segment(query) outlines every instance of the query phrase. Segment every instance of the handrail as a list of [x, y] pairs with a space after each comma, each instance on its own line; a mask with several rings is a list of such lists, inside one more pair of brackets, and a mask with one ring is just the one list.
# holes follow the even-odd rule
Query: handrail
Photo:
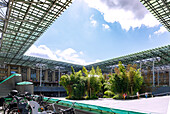
[[[146, 113], [141, 112], [129, 111], [120, 109], [116, 109], [107, 107], [92, 105], [88, 104], [80, 103], [75, 102], [74, 107], [74, 108], [87, 111], [94, 111], [103, 112], [116, 113], [131, 114], [148, 114]], [[61, 100], [60, 101], [59, 103], [58, 101], [58, 105], [60, 105], [71, 106], [73, 102], [69, 101]], [[60, 99], [58, 99], [53, 98], [49, 100], [49, 103], [57, 103], [55, 102], [59, 100]], [[49, 97], [44, 97], [44, 100], [47, 100], [48, 98]]]
[[154, 96], [165, 95], [170, 95], [170, 92], [165, 92], [165, 93], [153, 94]]
[[[145, 96], [146, 93], [140, 93], [142, 94], [138, 94], [141, 96]], [[132, 95], [134, 96], [129, 96], [130, 98], [137, 97], [137, 95]], [[148, 95], [152, 95], [152, 92], [147, 92]]]
[[7, 78], [0, 82], [0, 84], [4, 83], [6, 81], [15, 76], [21, 76], [21, 74], [15, 74], [17, 73], [13, 74]]

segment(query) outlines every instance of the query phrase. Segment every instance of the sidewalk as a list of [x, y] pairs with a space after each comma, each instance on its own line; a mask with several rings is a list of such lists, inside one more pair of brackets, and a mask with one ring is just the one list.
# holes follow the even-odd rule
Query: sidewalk
[[[170, 100], [170, 96], [162, 96], [162, 97], [146, 98], [148, 99], [144, 98], [132, 100], [116, 100], [109, 98], [100, 98], [97, 100], [69, 100], [67, 101], [82, 103], [94, 105], [106, 107], [112, 108], [125, 110], [132, 111], [142, 112], [146, 113], [157, 114], [167, 114], [169, 102]], [[67, 100], [65, 98], [61, 98], [57, 97], [57, 99], [63, 100]], [[169, 110], [170, 112], [170, 109]]]

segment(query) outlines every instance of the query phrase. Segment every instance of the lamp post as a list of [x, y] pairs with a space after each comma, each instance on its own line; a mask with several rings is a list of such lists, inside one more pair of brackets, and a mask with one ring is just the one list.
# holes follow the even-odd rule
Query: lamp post
[[111, 67], [111, 74], [112, 76], [113, 68], [113, 67]]
[[60, 80], [60, 66], [58, 70], [59, 70], [58, 79], [58, 83], [60, 87], [60, 82], [59, 84]]
[[[59, 73], [58, 71], [58, 87], [60, 87], [60, 82], [59, 84], [60, 80], [60, 66], [56, 66], [55, 69], [58, 69]], [[58, 97], [60, 97], [60, 91], [58, 91]]]
[[153, 88], [155, 85], [155, 79], [154, 66], [155, 60], [153, 60]]
[[60, 74], [61, 70], [60, 72], [60, 66], [56, 66], [57, 67], [55, 67], [57, 71], [58, 69], [58, 86], [60, 86], [60, 82], [59, 84], [60, 80]]
[[46, 64], [37, 63], [36, 66], [36, 67], [40, 68], [40, 86], [42, 86], [42, 72], [43, 68], [47, 67], [46, 66]]

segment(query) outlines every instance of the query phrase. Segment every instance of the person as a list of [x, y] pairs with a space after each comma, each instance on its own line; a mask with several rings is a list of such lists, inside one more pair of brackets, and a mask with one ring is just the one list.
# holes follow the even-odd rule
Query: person
[[148, 93], [146, 91], [145, 93], [145, 97], [147, 98], [148, 97]]
[[125, 92], [123, 95], [123, 99], [125, 100]]
[[139, 93], [140, 92], [137, 92], [137, 96], [139, 100], [139, 95], [140, 97]]
[[125, 92], [125, 100], [127, 98], [127, 94]]

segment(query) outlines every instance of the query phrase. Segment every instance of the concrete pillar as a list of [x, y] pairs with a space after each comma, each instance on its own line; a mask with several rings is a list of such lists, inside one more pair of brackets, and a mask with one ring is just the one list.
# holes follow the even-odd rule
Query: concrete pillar
[[58, 91], [58, 97], [60, 97], [60, 91]]
[[18, 74], [21, 74], [21, 67], [19, 65], [18, 70]]
[[40, 81], [40, 70], [38, 69], [36, 69], [36, 80], [39, 81]]
[[52, 74], [52, 82], [55, 82], [55, 69]]
[[169, 70], [169, 87], [170, 85], [170, 68]]
[[8, 75], [7, 73], [8, 77], [11, 75], [11, 68], [9, 64], [8, 66]]
[[159, 70], [156, 72], [158, 72], [157, 76], [158, 76], [157, 80], [158, 78], [158, 85], [159, 87]]
[[26, 78], [28, 82], [31, 78], [31, 68], [29, 66], [27, 69], [27, 78]]
[[59, 84], [60, 80], [60, 66], [58, 70], [59, 71], [58, 74], [58, 84], [60, 87], [60, 82]]
[[45, 77], [44, 78], [45, 82], [48, 82], [48, 70], [45, 70]]
[[153, 62], [153, 88], [155, 85], [155, 80], [154, 67], [154, 60]]

